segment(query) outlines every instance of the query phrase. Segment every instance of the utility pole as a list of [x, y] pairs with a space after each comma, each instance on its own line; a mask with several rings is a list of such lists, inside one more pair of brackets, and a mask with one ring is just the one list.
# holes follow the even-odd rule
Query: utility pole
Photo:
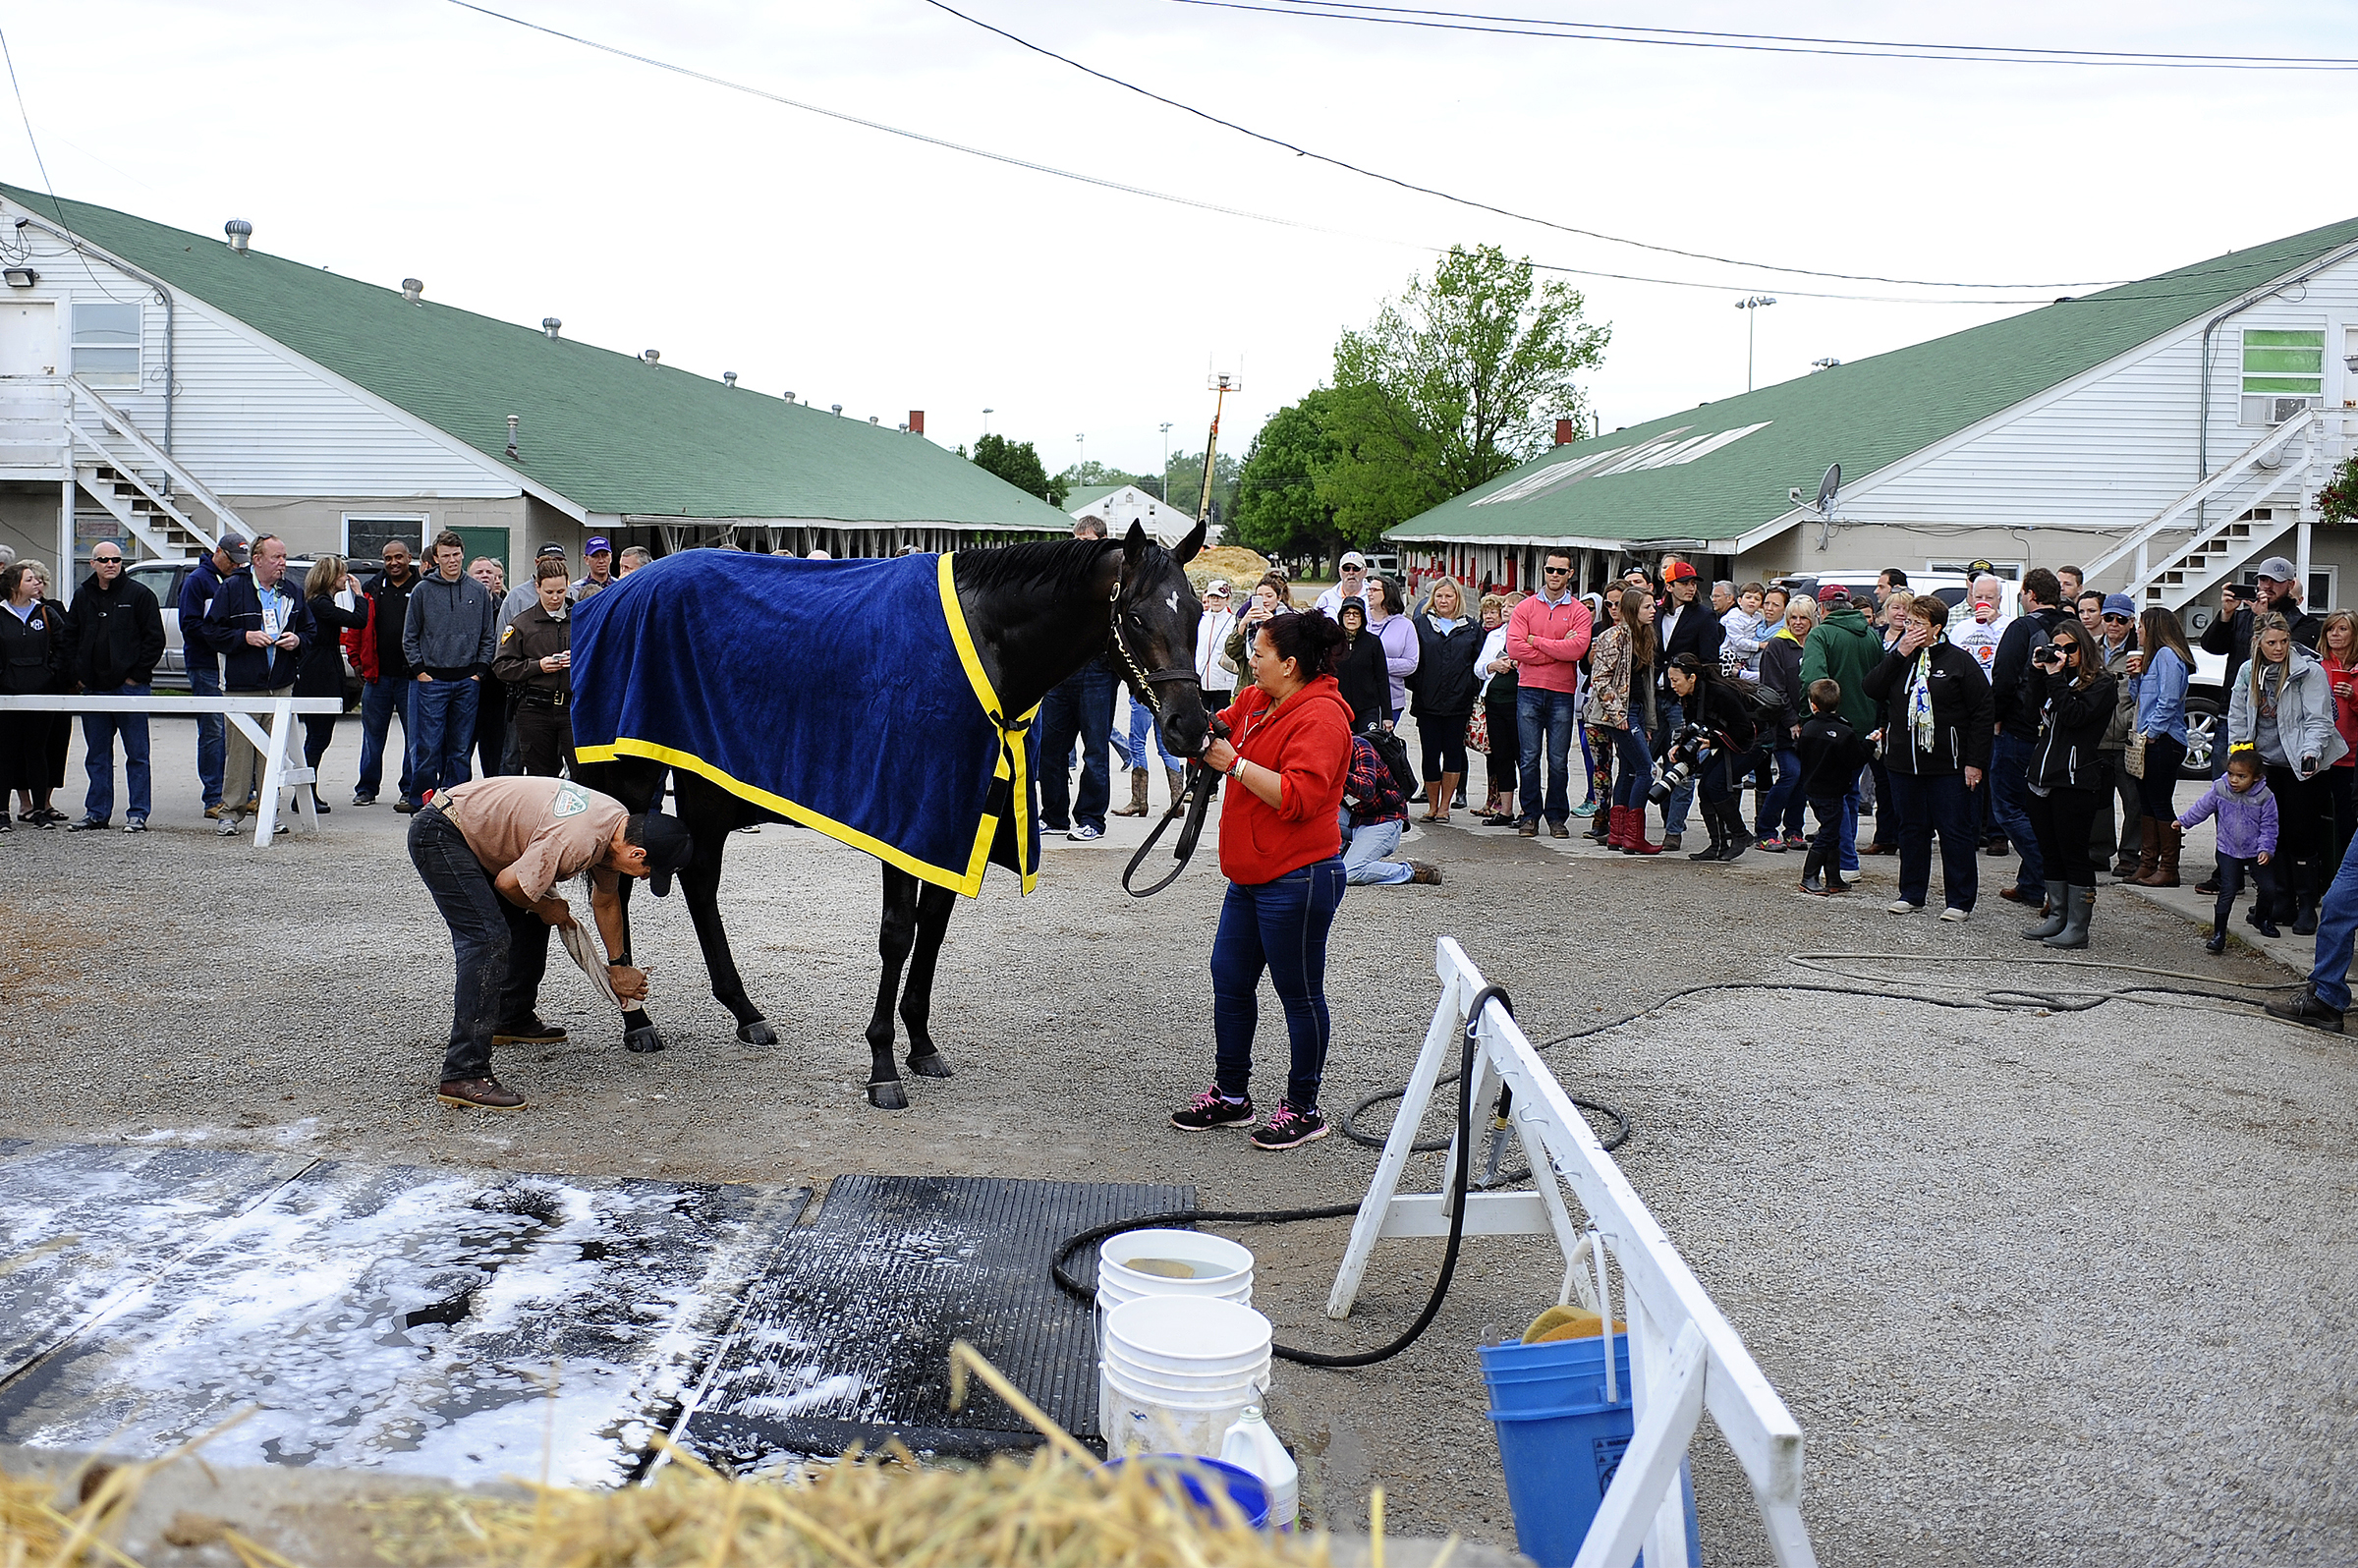
[[1159, 426], [1163, 440], [1163, 462], [1158, 480], [1158, 494], [1161, 501], [1168, 505], [1169, 444], [1169, 433], [1173, 424], [1169, 421], [1164, 421]]
[[1078, 453], [1076, 465], [1076, 473], [1085, 462], [1085, 433], [1076, 433], [1075, 438]]
[[1771, 297], [1753, 296], [1736, 303], [1735, 308], [1746, 312], [1747, 326], [1747, 393], [1754, 389], [1754, 327], [1758, 308], [1775, 305], [1777, 301]]

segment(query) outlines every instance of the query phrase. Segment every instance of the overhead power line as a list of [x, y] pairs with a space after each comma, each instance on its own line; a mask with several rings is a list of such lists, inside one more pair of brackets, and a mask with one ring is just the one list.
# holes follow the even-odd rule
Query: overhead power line
[[[454, 7], [660, 71], [901, 139], [1064, 180], [1231, 217], [1364, 243], [1401, 247], [1433, 254], [1445, 254], [1449, 248], [1357, 233], [1174, 194], [1067, 169], [899, 127], [805, 101], [518, 17], [469, 0], [446, 0]], [[1779, 288], [1790, 297], [1855, 302], [1988, 308], [2034, 307], [2052, 303], [2049, 297], [1969, 298], [1898, 296]], [[1739, 285], [1616, 272], [1533, 260], [1535, 270], [1563, 275], [1727, 294], [1741, 291]], [[2136, 296], [2143, 300], [2189, 298], [2214, 292], [2199, 290], [2178, 294]]]
[[1029, 50], [1110, 84], [1248, 138], [1338, 169], [1410, 192], [1574, 236], [1689, 259], [1798, 276], [1912, 287], [2013, 291], [2100, 287], [2132, 280], [1989, 283], [1858, 274], [1776, 264], [1661, 245], [1595, 231], [1461, 196], [1345, 160], [1237, 123], [1093, 67], [955, 8], [944, 0], [925, 0], [926, 4]]
[[1860, 58], [1906, 59], [1976, 64], [2017, 64], [2139, 69], [2336, 72], [2358, 71], [2358, 58], [2068, 49], [2059, 47], [1966, 44], [1755, 33], [1610, 24], [1366, 3], [1355, 0], [1286, 0], [1281, 4], [1255, 3], [1251, 0], [1173, 0], [1177, 3], [1290, 16], [1435, 29], [1661, 46]]

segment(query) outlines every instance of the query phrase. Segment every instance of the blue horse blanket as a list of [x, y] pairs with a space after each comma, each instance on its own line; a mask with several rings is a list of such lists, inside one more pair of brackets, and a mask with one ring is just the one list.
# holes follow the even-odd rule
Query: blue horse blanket
[[883, 560], [812, 561], [701, 548], [651, 562], [573, 609], [572, 718], [577, 755], [585, 763], [642, 756], [697, 772], [742, 798], [971, 898], [993, 861], [1016, 871], [1026, 895], [1036, 886], [1039, 843], [1023, 737], [1033, 715], [1007, 716], [986, 676], [958, 601], [948, 554]]

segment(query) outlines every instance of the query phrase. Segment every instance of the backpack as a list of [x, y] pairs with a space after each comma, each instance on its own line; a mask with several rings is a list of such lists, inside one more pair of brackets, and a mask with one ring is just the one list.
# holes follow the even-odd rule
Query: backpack
[[1397, 732], [1371, 724], [1363, 735], [1372, 744], [1405, 799], [1414, 795], [1421, 786], [1414, 763]]

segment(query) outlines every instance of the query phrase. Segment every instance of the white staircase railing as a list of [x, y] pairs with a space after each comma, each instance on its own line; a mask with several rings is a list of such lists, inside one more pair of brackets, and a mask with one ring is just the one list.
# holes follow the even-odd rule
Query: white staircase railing
[[[184, 558], [210, 551], [224, 528], [253, 533], [236, 513], [194, 474], [156, 444], [128, 418], [78, 377], [65, 377], [62, 416], [75, 475], [83, 489], [103, 506], [151, 551], [164, 558]], [[188, 497], [212, 516], [209, 523], [199, 523], [178, 498]], [[168, 494], [166, 482], [178, 489]]]
[[[2129, 567], [2126, 591], [2143, 604], [2179, 609], [2231, 575], [2297, 522], [2313, 516], [2315, 493], [2329, 478], [2331, 463], [2348, 443], [2338, 432], [2337, 422], [2349, 416], [2343, 410], [2312, 410], [2274, 427], [2238, 457], [2086, 566], [2087, 581], [2096, 582], [2125, 564]], [[2249, 514], [2290, 492], [2298, 504], [2282, 508], [2282, 517], [2254, 521]]]

